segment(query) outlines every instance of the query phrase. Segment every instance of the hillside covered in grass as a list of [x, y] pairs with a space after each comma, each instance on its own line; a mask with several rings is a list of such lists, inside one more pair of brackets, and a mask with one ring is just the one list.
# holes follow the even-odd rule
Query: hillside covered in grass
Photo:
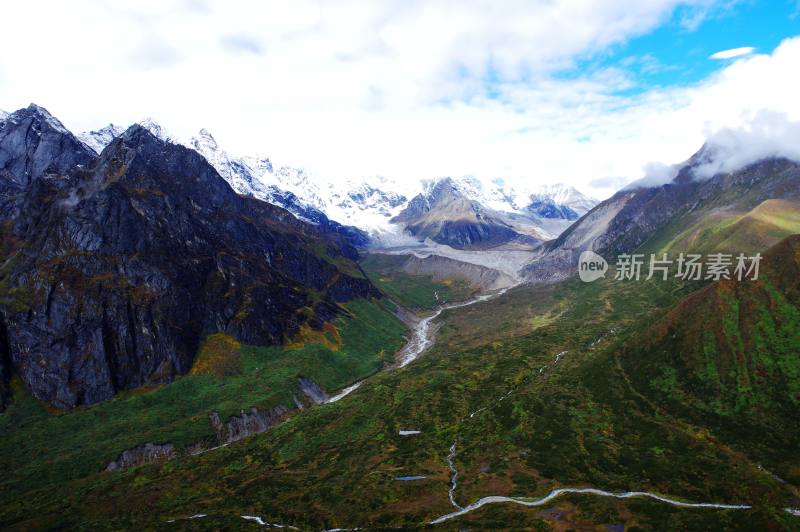
[[23, 508], [29, 492], [62, 485], [76, 479], [95, 476], [123, 451], [146, 443], [173, 444], [178, 454], [184, 454], [190, 446], [210, 448], [219, 444], [208, 415], [215, 411], [223, 421], [253, 408], [264, 411], [280, 405], [288, 410], [286, 417], [292, 417], [299, 405], [311, 403], [299, 387], [299, 378], [309, 379], [328, 392], [336, 391], [379, 370], [402, 345], [406, 328], [393, 314], [388, 301], [355, 300], [343, 307], [342, 314], [318, 333], [307, 331], [285, 347], [257, 347], [241, 344], [228, 336], [217, 334], [207, 338], [190, 373], [170, 384], [135, 390], [99, 404], [67, 411], [53, 409], [33, 398], [18, 381], [14, 382], [16, 389], [8, 409], [0, 418], [0, 463], [5, 474], [0, 482], [3, 508]]
[[[796, 335], [798, 242], [796, 238], [782, 242], [765, 258], [763, 282], [735, 286], [603, 280], [591, 285], [572, 281], [552, 287], [522, 286], [497, 299], [448, 315], [441, 342], [414, 364], [395, 372], [380, 374], [340, 402], [307, 410], [266, 433], [209, 453], [116, 473], [103, 473], [59, 485], [59, 503], [53, 503], [52, 492], [31, 492], [4, 505], [1, 522], [18, 526], [99, 525], [114, 527], [158, 526], [172, 520], [194, 527], [247, 527], [240, 515], [259, 515], [266, 521], [310, 529], [337, 527], [416, 527], [454, 510], [447, 494], [453, 480], [448, 455], [459, 476], [453, 499], [462, 506], [492, 494], [536, 499], [559, 487], [595, 487], [611, 491], [644, 490], [689, 502], [704, 501], [752, 505], [748, 510], [677, 508], [650, 499], [610, 499], [589, 495], [567, 495], [538, 508], [492, 504], [448, 522], [442, 527], [523, 528], [626, 526], [631, 529], [794, 529], [797, 519], [783, 509], [798, 504], [795, 419], [800, 411], [796, 405], [793, 353], [800, 351], [800, 340]], [[695, 384], [708, 379], [707, 349], [704, 334], [686, 334], [684, 344], [668, 344], [677, 325], [717, 334], [714, 360], [717, 367], [720, 413], [714, 413], [714, 395]], [[736, 351], [739, 341], [756, 348], [767, 373], [754, 365], [751, 390], [742, 388], [743, 376], [730, 374], [740, 363]], [[759, 321], [741, 330], [753, 337], [738, 339], [728, 326], [738, 318], [725, 293], [733, 289]], [[521, 304], [505, 315], [515, 326], [503, 332], [492, 317], [508, 309], [508, 298]], [[526, 332], [523, 325], [532, 313], [549, 312], [559, 318], [540, 322]], [[752, 436], [769, 429], [762, 446]], [[199, 512], [209, 517], [191, 521], [180, 521]], [[399, 430], [420, 430], [417, 436], [401, 436]], [[397, 479], [403, 476], [424, 477], [408, 483]], [[684, 315], [688, 307], [704, 314]], [[466, 322], [473, 330], [459, 336]], [[706, 404], [696, 410], [692, 397]], [[699, 297], [701, 306], [688, 304]]]

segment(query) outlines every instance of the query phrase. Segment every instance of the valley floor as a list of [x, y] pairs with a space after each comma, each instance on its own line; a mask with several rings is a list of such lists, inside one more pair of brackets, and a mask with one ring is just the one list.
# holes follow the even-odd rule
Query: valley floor
[[[441, 323], [433, 346], [417, 339], [413, 361], [393, 371], [377, 373], [337, 401], [308, 408], [266, 432], [197, 456], [181, 456], [163, 463], [110, 472], [87, 469], [72, 474], [64, 464], [43, 481], [21, 480], [19, 472], [42, 462], [33, 449], [9, 462], [10, 446], [3, 452], [4, 470], [16, 471], [4, 486], [0, 522], [5, 528], [138, 528], [236, 529], [270, 525], [304, 530], [409, 528], [542, 529], [620, 530], [797, 529], [798, 517], [786, 510], [799, 506], [800, 458], [795, 451], [800, 429], [790, 423], [797, 407], [748, 425], [737, 422], [737, 416], [697, 417], [657, 401], [633, 371], [636, 366], [623, 355], [632, 339], [663, 316], [673, 304], [700, 286], [650, 282], [624, 284], [606, 280], [591, 285], [571, 281], [557, 285], [519, 286], [472, 304], [454, 302], [437, 316]], [[19, 445], [38, 422], [19, 413], [19, 424], [4, 427], [3, 443]], [[34, 438], [51, 442], [58, 434], [45, 426]], [[408, 284], [409, 279], [395, 278], [388, 282]], [[760, 444], [767, 429], [773, 434]]]

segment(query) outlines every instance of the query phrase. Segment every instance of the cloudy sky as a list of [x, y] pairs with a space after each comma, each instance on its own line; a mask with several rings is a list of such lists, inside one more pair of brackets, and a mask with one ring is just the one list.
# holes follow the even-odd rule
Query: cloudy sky
[[377, 175], [403, 180], [468, 174], [526, 184], [568, 182], [600, 198], [658, 168], [686, 159], [710, 136], [727, 139], [737, 128], [762, 129], [800, 119], [800, 37], [799, 0], [484, 0], [261, 1], [167, 0], [126, 2], [26, 0], [0, 4], [0, 108], [10, 112], [33, 101], [47, 108], [74, 131], [99, 128], [109, 122], [126, 125], [150, 116], [176, 135], [187, 138], [205, 126], [228, 151], [240, 154], [263, 153], [279, 163], [306, 167], [314, 175], [332, 179]]

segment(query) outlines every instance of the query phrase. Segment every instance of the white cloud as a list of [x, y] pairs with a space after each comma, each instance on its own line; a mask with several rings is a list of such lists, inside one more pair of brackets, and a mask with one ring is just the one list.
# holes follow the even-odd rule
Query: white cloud
[[609, 48], [661, 25], [679, 5], [693, 21], [708, 15], [719, 2], [712, 0], [612, 0], [591, 3], [584, 0], [459, 0], [388, 0], [383, 2], [290, 0], [227, 2], [220, 0], [113, 2], [75, 0], [71, 2], [5, 2], [0, 9], [3, 20], [11, 20], [0, 34], [0, 106], [13, 110], [33, 101], [45, 106], [76, 132], [110, 123], [126, 124], [150, 115], [183, 138], [206, 126], [231, 153], [267, 153], [279, 164], [305, 165], [313, 175], [333, 179], [378, 175], [411, 181], [442, 175], [474, 175], [522, 183], [568, 182], [595, 196], [609, 195], [616, 184], [643, 177], [643, 167], [653, 160], [667, 165], [684, 159], [702, 144], [706, 132], [737, 125], [745, 114], [768, 108], [796, 116], [800, 41], [789, 41], [771, 55], [745, 56], [699, 84], [684, 88], [655, 89], [631, 96], [618, 96], [620, 88], [638, 88], [633, 73], [609, 67], [566, 79], [555, 75], [560, 69], [607, 52]]
[[677, 175], [680, 168], [679, 165], [668, 165], [656, 162], [645, 164], [644, 171], [644, 177], [627, 184], [623, 189], [629, 189], [653, 187], [659, 186], [671, 182]]
[[717, 52], [711, 55], [709, 58], [715, 60], [725, 60], [744, 56], [752, 54], [756, 49], [752, 47], [740, 47]]
[[750, 121], [736, 128], [723, 128], [709, 135], [707, 143], [710, 160], [694, 169], [695, 178], [707, 179], [721, 173], [733, 172], [759, 160], [777, 157], [790, 159], [800, 162], [800, 122], [790, 120], [781, 112], [761, 110]]

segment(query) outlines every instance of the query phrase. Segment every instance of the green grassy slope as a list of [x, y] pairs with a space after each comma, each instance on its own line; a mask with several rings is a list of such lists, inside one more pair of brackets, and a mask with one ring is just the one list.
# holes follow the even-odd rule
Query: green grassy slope
[[404, 307], [416, 311], [433, 309], [445, 303], [466, 300], [477, 292], [467, 281], [459, 277], [455, 277], [441, 281], [434, 281], [432, 276], [412, 275], [396, 270], [405, 261], [406, 257], [384, 254], [371, 254], [361, 264], [371, 281], [385, 294]]
[[750, 211], [743, 213], [727, 210], [716, 211], [691, 224], [675, 236], [658, 251], [673, 253], [689, 251], [700, 253], [725, 252], [730, 253], [752, 253], [765, 250], [790, 235], [800, 233], [800, 203], [794, 201], [771, 199], [763, 202]]
[[780, 476], [796, 485], [800, 485], [800, 459], [795, 444], [800, 441], [800, 426], [796, 422], [800, 407], [800, 237], [792, 237], [772, 248], [765, 257], [765, 268], [757, 282], [722, 281], [693, 294], [652, 327], [620, 356], [623, 365], [638, 389], [658, 404], [696, 423], [701, 423], [730, 440], [740, 440], [743, 447], [766, 466], [781, 470]]
[[389, 302], [357, 300], [346, 305], [346, 313], [318, 332], [307, 329], [288, 348], [242, 346], [228, 336], [214, 335], [205, 342], [191, 373], [168, 385], [128, 392], [100, 404], [68, 411], [50, 410], [27, 394], [19, 383], [8, 410], [0, 416], [0, 468], [4, 473], [0, 482], [0, 499], [8, 510], [10, 500], [30, 490], [59, 485], [72, 479], [95, 475], [124, 450], [149, 442], [174, 444], [180, 450], [199, 441], [215, 446], [214, 433], [208, 419], [209, 412], [217, 410], [223, 420], [251, 407], [270, 408], [280, 404], [294, 409], [293, 396], [303, 397], [296, 382], [299, 376], [311, 378], [327, 390], [334, 391], [373, 373], [390, 360], [402, 344], [406, 328], [392, 315]]
[[[338, 403], [309, 409], [266, 433], [204, 455], [116, 473], [103, 473], [10, 498], [0, 511], [0, 523], [20, 527], [66, 526], [149, 527], [198, 513], [209, 514], [208, 520], [181, 521], [179, 527], [237, 528], [248, 526], [238, 515], [258, 515], [269, 521], [310, 529], [338, 526], [415, 527], [452, 510], [447, 497], [450, 474], [446, 459], [450, 446], [457, 441], [455, 464], [460, 474], [455, 499], [462, 505], [492, 494], [538, 497], [559, 486], [591, 486], [611, 490], [643, 489], [688, 500], [754, 504], [749, 511], [678, 509], [648, 500], [611, 500], [573, 494], [536, 510], [504, 505], [489, 506], [442, 526], [486, 528], [583, 528], [624, 523], [632, 529], [689, 530], [698, 529], [792, 529], [798, 522], [781, 509], [797, 502], [792, 473], [800, 464], [793, 427], [771, 424], [770, 455], [753, 446], [749, 433], [758, 429], [756, 414], [741, 417], [742, 431], [733, 431], [669, 397], [671, 378], [663, 369], [676, 366], [656, 351], [642, 350], [642, 338], [656, 344], [665, 337], [652, 332], [674, 318], [668, 309], [701, 286], [659, 282], [616, 282], [610, 279], [588, 284], [572, 281], [553, 287], [519, 287], [507, 295], [512, 301], [533, 303], [509, 306], [506, 297], [446, 314], [449, 325], [432, 351], [404, 370], [381, 374]], [[793, 323], [797, 278], [787, 273], [768, 277], [790, 308], [782, 309], [780, 297], [761, 309], [776, 323]], [[788, 387], [765, 391], [770, 401], [784, 404], [786, 411], [765, 407], [777, 419], [795, 419], [800, 412], [787, 394]], [[798, 351], [800, 344], [789, 328], [777, 327], [774, 337], [763, 336], [765, 357], [777, 347]], [[559, 315], [525, 331], [524, 324], [534, 312]], [[676, 389], [704, 394], [679, 372]], [[426, 479], [410, 483], [394, 480], [400, 475], [425, 475]], [[500, 314], [515, 323], [510, 331], [499, 328]], [[419, 436], [399, 437], [399, 429], [421, 429]], [[722, 331], [732, 315], [725, 306], [719, 322]], [[687, 365], [687, 375], [698, 375], [702, 365]], [[556, 365], [553, 357], [567, 351]], [[736, 398], [724, 401], [734, 409]]]

